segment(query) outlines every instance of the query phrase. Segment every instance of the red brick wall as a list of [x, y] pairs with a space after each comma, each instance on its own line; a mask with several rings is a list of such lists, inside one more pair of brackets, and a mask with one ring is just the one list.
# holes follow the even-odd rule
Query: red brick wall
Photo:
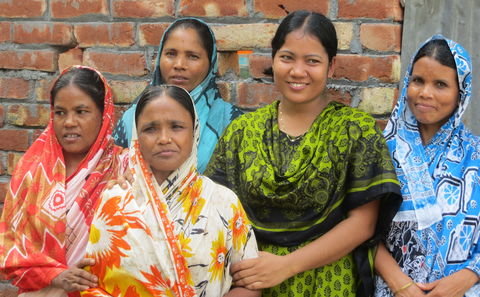
[[[287, 0], [44, 0], [16, 0], [12, 1], [0, 1], [0, 209], [4, 198], [8, 181], [14, 167], [21, 155], [36, 138], [48, 120], [48, 93], [51, 82], [63, 68], [75, 64], [86, 64], [97, 68], [106, 75], [113, 88], [120, 111], [145, 87], [151, 74], [158, 44], [162, 33], [173, 19], [182, 16], [194, 16], [206, 19], [212, 26], [218, 41], [220, 64], [218, 83], [224, 98], [249, 111], [280, 97], [268, 80], [264, 80], [263, 69], [270, 65], [270, 41], [281, 18], [285, 16], [285, 10], [310, 9], [324, 13], [334, 21], [339, 37], [339, 53], [336, 72], [329, 85], [331, 95], [338, 100], [370, 112], [382, 122], [393, 106], [400, 75], [400, 55], [403, 12], [398, 0], [323, 0], [309, 1]], [[240, 78], [236, 50], [253, 49], [250, 59], [250, 78]]]

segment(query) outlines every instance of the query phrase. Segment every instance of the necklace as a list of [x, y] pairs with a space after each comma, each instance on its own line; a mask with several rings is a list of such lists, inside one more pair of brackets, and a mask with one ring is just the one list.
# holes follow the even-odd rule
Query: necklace
[[285, 124], [282, 110], [281, 109], [281, 103], [279, 103], [278, 108], [278, 124], [280, 132], [282, 132], [291, 143], [297, 142], [299, 140], [305, 135], [303, 134], [296, 136], [292, 136], [287, 133], [284, 129], [286, 125]]

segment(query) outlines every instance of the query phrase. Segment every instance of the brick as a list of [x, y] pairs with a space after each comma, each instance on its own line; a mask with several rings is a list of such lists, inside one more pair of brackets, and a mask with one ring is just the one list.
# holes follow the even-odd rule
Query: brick
[[7, 118], [7, 123], [17, 126], [30, 127], [43, 127], [47, 125], [50, 115], [50, 108], [43, 105], [35, 105], [15, 104], [8, 107]]
[[233, 73], [237, 75], [239, 74], [239, 68], [238, 55], [237, 53], [233, 51], [228, 51], [230, 52], [219, 52], [218, 58], [219, 63], [218, 74], [219, 76], [223, 76], [228, 73]]
[[358, 107], [360, 109], [371, 114], [376, 115], [383, 115], [388, 114], [392, 111], [395, 94], [395, 88], [376, 87], [374, 88], [366, 88], [361, 91], [361, 97], [362, 99]]
[[354, 25], [353, 23], [341, 22], [335, 22], [334, 25], [337, 33], [338, 45], [338, 49], [341, 50], [349, 50], [354, 36]]
[[185, 16], [198, 16], [213, 17], [236, 16], [248, 16], [248, 13], [246, 5], [246, 0], [231, 0], [227, 1], [209, 0], [181, 0], [179, 8], [180, 15]]
[[8, 42], [12, 40], [11, 27], [11, 23], [9, 22], [0, 22], [0, 43], [4, 42]]
[[362, 24], [360, 27], [360, 40], [362, 45], [366, 48], [377, 51], [391, 51], [400, 52], [401, 48], [401, 44], [402, 26], [397, 24]]
[[399, 81], [400, 69], [400, 60], [398, 55], [384, 56], [376, 56], [344, 55], [337, 55], [334, 76], [335, 79], [345, 79], [353, 81], [366, 81], [371, 78], [377, 79], [382, 82], [388, 82], [390, 83]]
[[72, 46], [75, 42], [73, 35], [73, 29], [71, 24], [47, 22], [23, 22], [14, 24], [14, 37], [13, 39], [15, 43], [24, 44], [32, 44], [43, 43], [57, 45]]
[[131, 103], [145, 88], [149, 83], [146, 81], [110, 81], [110, 85], [112, 89], [114, 95], [114, 99], [115, 103]]
[[255, 83], [246, 83], [240, 82], [237, 87], [237, 98], [238, 100], [237, 105], [242, 108], [248, 108], [252, 109], [260, 107], [269, 104], [278, 99], [282, 96], [273, 84]]
[[352, 97], [351, 93], [349, 91], [337, 89], [329, 88], [327, 90], [327, 95], [329, 100], [336, 101], [344, 104], [348, 106], [350, 106], [351, 105]]
[[46, 0], [24, 0], [20, 1], [0, 1], [0, 17], [15, 18], [20, 18], [39, 17], [43, 16], [46, 10], [47, 5]]
[[0, 139], [3, 139], [0, 142], [0, 150], [26, 151], [29, 145], [28, 140], [28, 130], [18, 130], [2, 129], [0, 132]]
[[170, 16], [174, 16], [174, 0], [164, 0], [160, 1], [156, 0], [112, 0], [113, 14], [114, 17], [132, 18], [142, 18], [155, 17]]
[[22, 78], [12, 78], [4, 77], [0, 79], [0, 98], [19, 99], [25, 99], [29, 97], [30, 83], [29, 81]]
[[109, 16], [109, 5], [108, 0], [50, 0], [50, 6], [51, 16], [54, 18], [72, 18], [81, 16], [86, 15], [102, 15]]
[[[12, 297], [17, 296], [17, 288], [10, 285], [0, 283], [0, 291], [3, 295], [0, 296], [4, 297]], [[4, 180], [0, 181], [0, 203], [4, 203], [5, 197], [7, 193], [9, 184], [8, 181], [2, 181]], [[0, 213], [1, 215], [1, 211], [0, 209]]]
[[35, 98], [37, 102], [50, 102], [50, 92], [53, 82], [55, 78], [47, 78], [49, 79], [44, 79], [37, 81], [35, 89]]
[[228, 102], [232, 102], [232, 91], [234, 88], [232, 83], [226, 82], [218, 82], [217, 85], [218, 88], [221, 96], [223, 99], [224, 100]]
[[170, 24], [140, 24], [139, 29], [139, 42], [141, 46], [157, 46], [160, 44], [161, 38], [164, 32], [169, 25]]
[[102, 72], [107, 72], [113, 74], [123, 74], [131, 76], [142, 76], [147, 73], [145, 57], [143, 53], [126, 53], [98, 52], [100, 51], [87, 50], [84, 54], [84, 63], [87, 65], [95, 68]]
[[71, 66], [75, 65], [79, 65], [83, 64], [83, 50], [80, 48], [73, 48], [63, 53], [59, 54], [58, 65], [59, 71], [61, 71]]
[[[4, 175], [6, 172], [6, 168], [7, 168], [5, 164], [5, 159], [6, 153], [0, 151], [0, 175]], [[0, 202], [2, 202], [1, 199], [1, 194], [0, 197]]]
[[392, 19], [396, 21], [399, 21], [403, 19], [403, 9], [400, 4], [400, 0], [338, 0], [338, 13], [337, 17], [340, 18], [352, 19], [359, 18], [388, 19]]
[[303, 1], [293, 0], [271, 1], [260, 0], [258, 1], [254, 1], [254, 9], [255, 13], [261, 13], [264, 17], [269, 18], [281, 18], [285, 17], [288, 13], [286, 12], [292, 12], [298, 10], [309, 10], [321, 13], [327, 16], [329, 9], [329, 1]]
[[125, 47], [135, 45], [134, 34], [134, 23], [119, 23], [101, 24], [95, 23], [97, 24], [83, 24], [75, 25], [75, 30], [74, 28], [75, 35], [80, 47], [93, 47], [97, 46], [112, 47]]
[[[4, 105], [0, 105], [0, 127], [1, 129], [4, 125], [5, 119], [5, 110]], [[1, 176], [1, 172], [0, 174]]]
[[266, 55], [252, 54], [249, 58], [249, 66], [250, 76], [253, 78], [257, 78], [268, 77], [268, 75], [264, 74], [264, 71], [272, 66], [272, 60], [271, 55]]
[[214, 31], [217, 41], [217, 48], [221, 51], [237, 50], [259, 48], [270, 48], [270, 44], [278, 25], [276, 24], [262, 24], [259, 23], [255, 24], [236, 24], [220, 26], [213, 26], [212, 29]]
[[58, 55], [56, 51], [50, 50], [4, 50], [0, 52], [0, 68], [11, 69], [27, 69], [44, 71], [51, 72], [56, 72], [57, 66]]
[[7, 172], [9, 175], [13, 175], [13, 173], [18, 162], [21, 158], [23, 155], [23, 153], [17, 153], [9, 152], [7, 158], [7, 164], [8, 164], [7, 168]]

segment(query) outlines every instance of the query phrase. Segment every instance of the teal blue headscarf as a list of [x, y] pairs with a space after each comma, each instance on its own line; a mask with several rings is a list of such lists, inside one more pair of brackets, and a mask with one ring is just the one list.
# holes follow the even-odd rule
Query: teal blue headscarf
[[[210, 28], [208, 28], [214, 42], [212, 54], [210, 58], [210, 68], [208, 74], [202, 82], [189, 93], [194, 100], [195, 106], [200, 122], [200, 141], [197, 154], [198, 160], [197, 169], [201, 173], [205, 170], [219, 138], [225, 129], [232, 120], [242, 113], [240, 110], [231, 104], [224, 101], [221, 97], [216, 84], [216, 73], [218, 68], [217, 51], [214, 35]], [[128, 147], [132, 136], [132, 127], [138, 96], [119, 121], [114, 132], [114, 136], [116, 144], [124, 147]], [[193, 19], [208, 27], [207, 23], [195, 18], [182, 18], [177, 20], [169, 26], [163, 35], [159, 46], [155, 69], [150, 85], [159, 85], [165, 83], [161, 77], [160, 64], [160, 58], [163, 47], [165, 35], [177, 22], [188, 19]]]

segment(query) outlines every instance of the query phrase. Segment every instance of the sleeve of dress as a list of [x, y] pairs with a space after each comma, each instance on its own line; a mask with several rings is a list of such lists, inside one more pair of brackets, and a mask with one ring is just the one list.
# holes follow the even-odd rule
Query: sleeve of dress
[[380, 200], [380, 214], [378, 218], [376, 234], [381, 237], [385, 236], [390, 224], [398, 209], [402, 200], [399, 182], [398, 181], [387, 145], [383, 136], [376, 126], [373, 118], [368, 118], [351, 124], [348, 131], [352, 143], [346, 178], [346, 195], [344, 207], [347, 212], [350, 210], [375, 200]]
[[[30, 266], [26, 263], [21, 266], [12, 267], [7, 264], [2, 269], [6, 279], [10, 279], [13, 285], [17, 286], [20, 290], [20, 292], [27, 292], [40, 290], [50, 286], [52, 280], [67, 268], [66, 266], [53, 260], [43, 259], [45, 266]], [[31, 259], [38, 265], [40, 264], [39, 259]]]

